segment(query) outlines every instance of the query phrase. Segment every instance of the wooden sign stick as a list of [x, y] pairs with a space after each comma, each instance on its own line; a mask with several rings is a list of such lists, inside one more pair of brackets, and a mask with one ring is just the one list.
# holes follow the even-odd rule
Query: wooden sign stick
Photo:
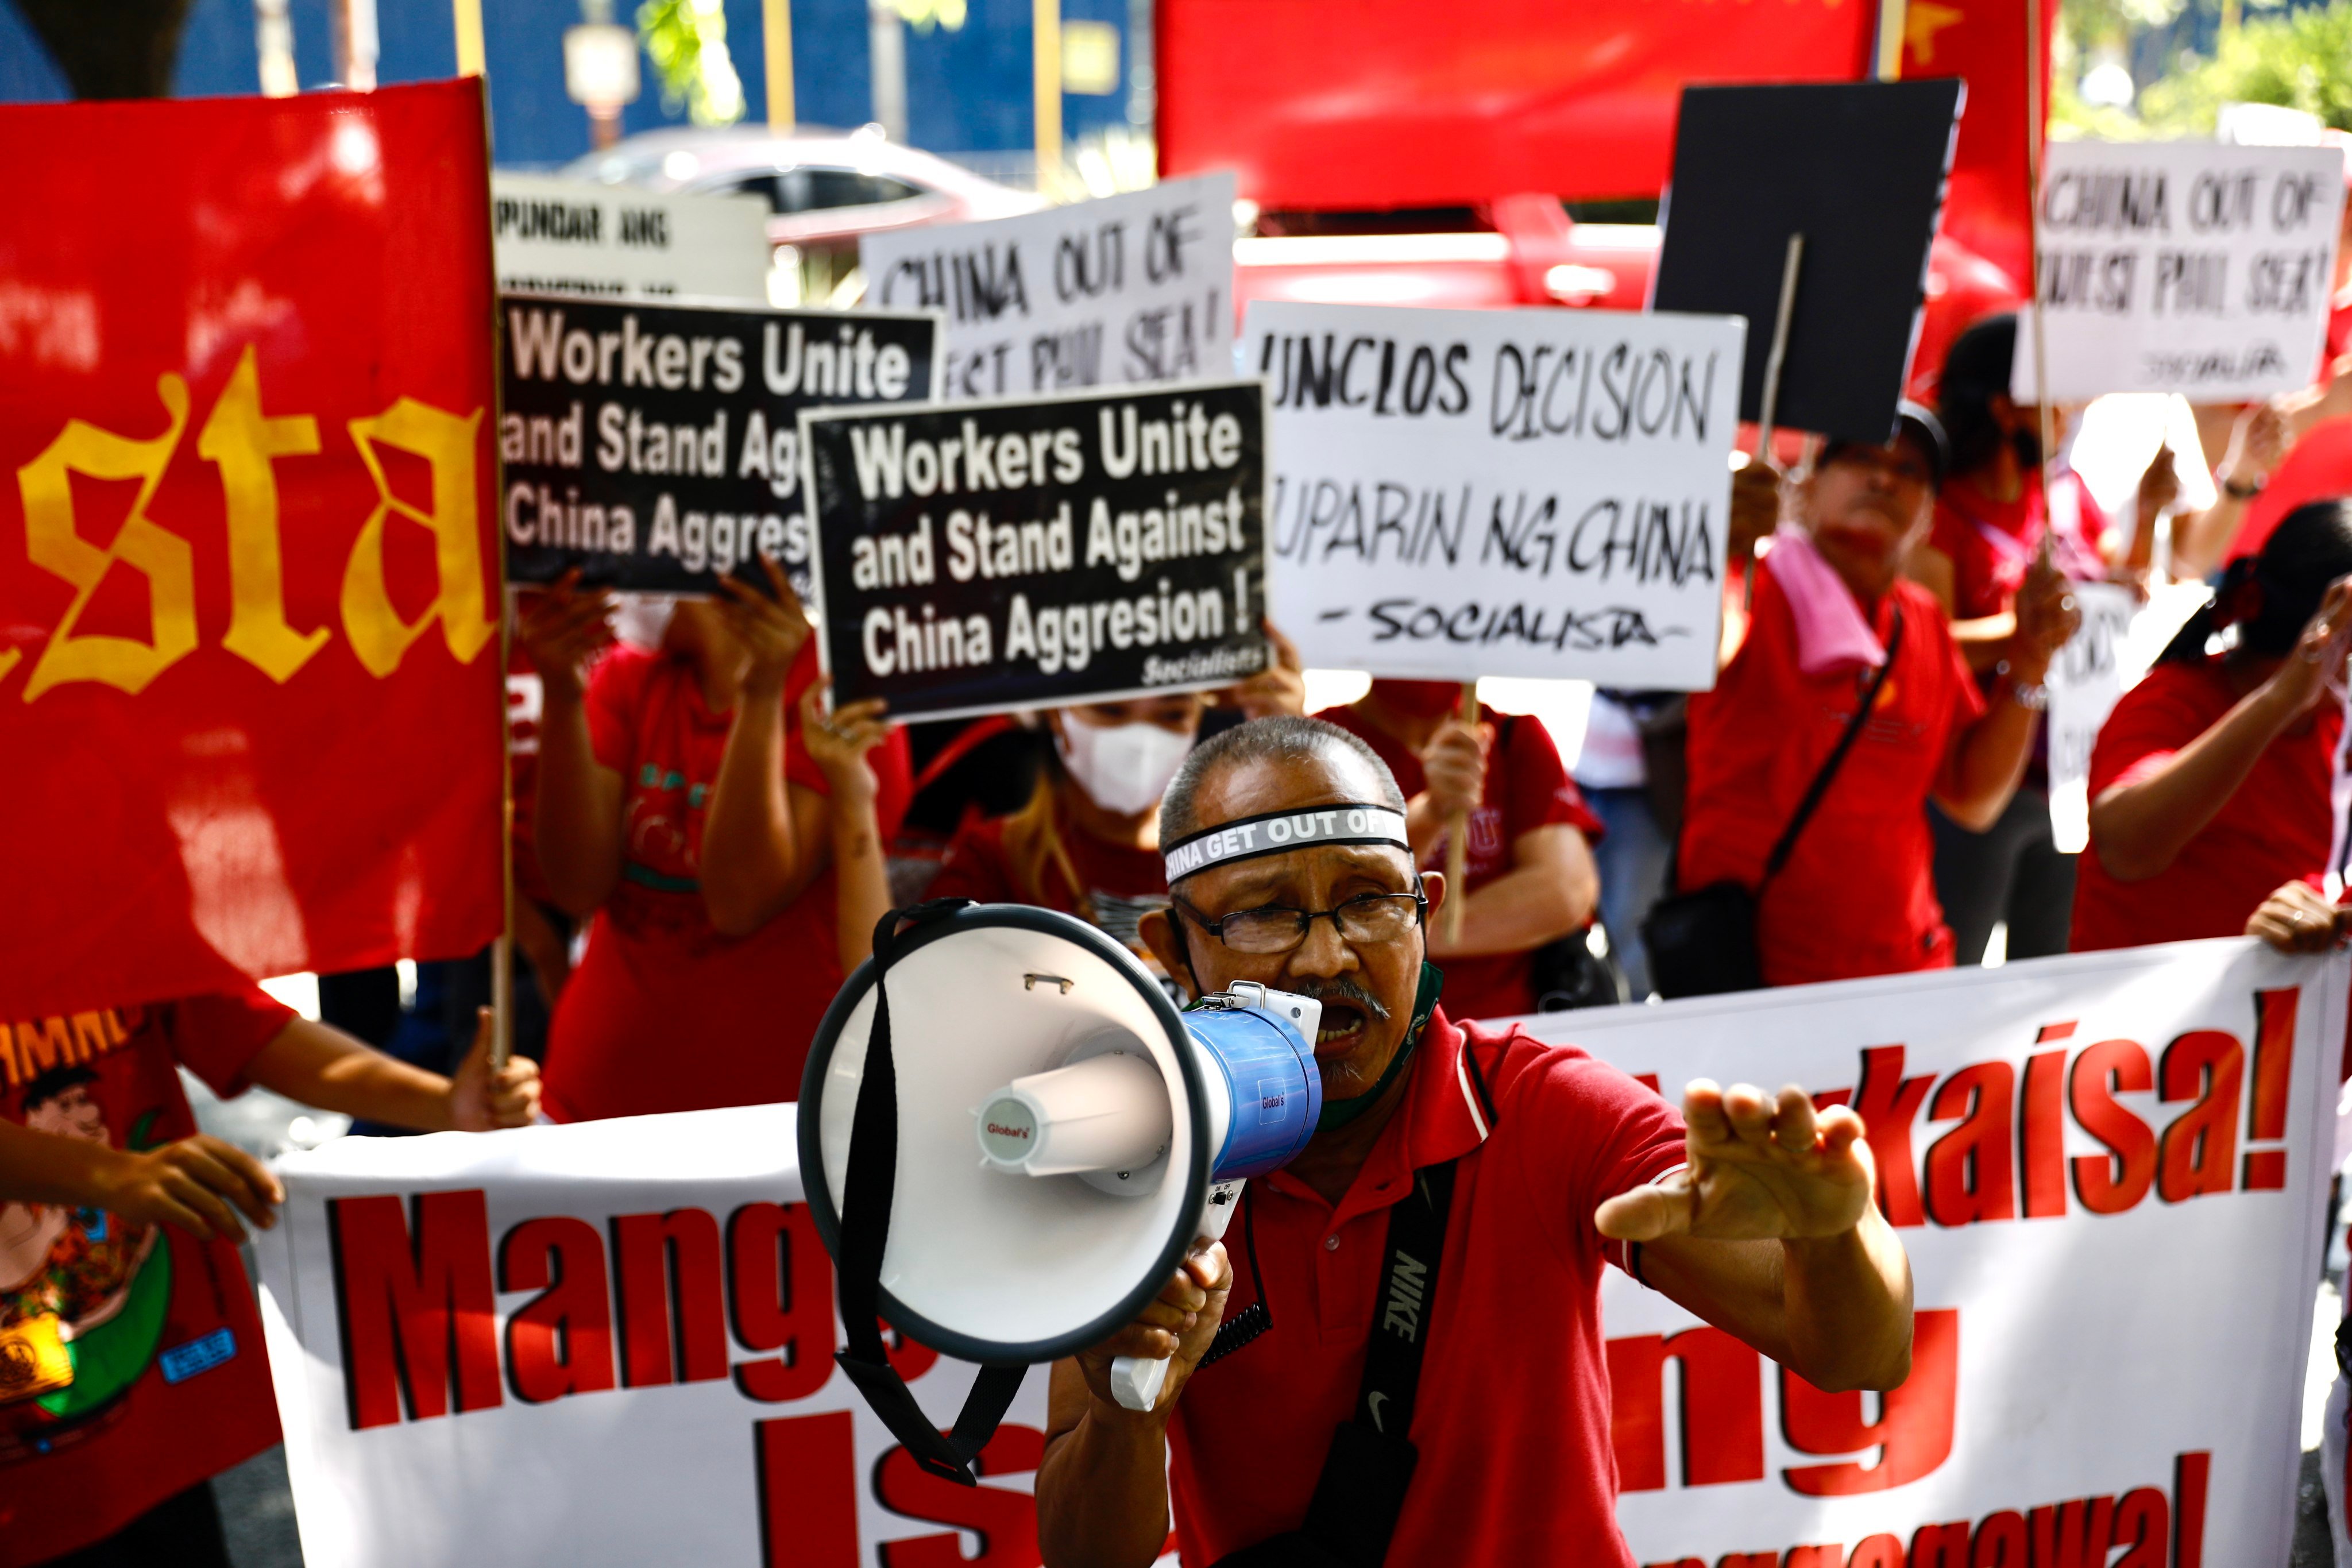
[[[1449, 946], [1460, 942], [1466, 884], [1470, 813], [1455, 812], [1447, 822], [1446, 896], [1441, 917], [1441, 931]], [[1463, 683], [1457, 711], [1464, 722], [1475, 726], [1478, 721], [1477, 682], [1474, 680]]]

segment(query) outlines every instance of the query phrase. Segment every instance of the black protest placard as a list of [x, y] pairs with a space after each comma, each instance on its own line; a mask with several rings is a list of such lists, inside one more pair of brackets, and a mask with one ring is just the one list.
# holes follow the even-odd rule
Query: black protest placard
[[1928, 254], [1941, 210], [1963, 84], [1948, 79], [1902, 82], [1685, 88], [1682, 95], [1653, 306], [1656, 310], [1741, 315], [1749, 322], [1739, 416], [1758, 420], [1790, 235], [1805, 237], [1776, 416], [1781, 426], [1876, 443], [1890, 439], [1924, 295]]
[[814, 405], [925, 400], [932, 392], [939, 320], [934, 314], [719, 309], [509, 294], [502, 298], [501, 513], [509, 581], [547, 584], [577, 566], [587, 583], [637, 591], [706, 593], [762, 552], [782, 563], [803, 595], [809, 592], [810, 531], [801, 487], [798, 413]]
[[1265, 420], [1262, 383], [1238, 380], [1139, 393], [1048, 397], [902, 410], [845, 410], [804, 414], [800, 421], [817, 536], [817, 579], [824, 652], [837, 703], [884, 697], [899, 718], [1056, 705], [1223, 686], [1260, 672], [1267, 659], [1263, 621]]

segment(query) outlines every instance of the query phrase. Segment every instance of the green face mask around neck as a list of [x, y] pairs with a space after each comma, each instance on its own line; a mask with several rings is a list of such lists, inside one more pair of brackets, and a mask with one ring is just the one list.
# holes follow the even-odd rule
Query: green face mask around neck
[[1437, 967], [1423, 960], [1411, 1018], [1404, 1040], [1378, 1080], [1366, 1093], [1346, 1100], [1324, 1099], [1317, 1125], [1318, 1134], [1349, 1125], [1373, 1107], [1392, 1086], [1411, 1058], [1438, 1004], [1444, 978]]

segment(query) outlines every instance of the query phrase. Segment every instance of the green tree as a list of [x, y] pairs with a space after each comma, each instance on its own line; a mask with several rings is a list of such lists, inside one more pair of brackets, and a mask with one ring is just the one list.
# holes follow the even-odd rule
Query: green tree
[[2213, 59], [2195, 63], [2149, 86], [2141, 96], [2141, 119], [2166, 134], [2212, 134], [2221, 105], [2233, 100], [2281, 105], [2310, 112], [2333, 128], [2352, 131], [2352, 0], [2336, 0], [2330, 5], [2297, 10], [2284, 16], [2253, 17], [2221, 36]]
[[738, 122], [745, 113], [744, 95], [726, 40], [726, 22], [720, 0], [645, 0], [635, 16], [639, 37], [661, 80], [665, 105], [673, 111], [683, 103], [697, 125], [721, 126]]

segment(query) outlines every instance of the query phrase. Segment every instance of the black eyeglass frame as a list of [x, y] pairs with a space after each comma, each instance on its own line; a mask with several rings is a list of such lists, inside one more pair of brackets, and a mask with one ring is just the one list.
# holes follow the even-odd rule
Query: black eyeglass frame
[[[1339, 914], [1349, 906], [1371, 900], [1386, 901], [1409, 898], [1414, 901], [1416, 926], [1425, 931], [1429, 902], [1420, 874], [1416, 871], [1411, 890], [1390, 893], [1369, 893], [1358, 895], [1328, 910], [1307, 910], [1272, 904], [1257, 906], [1213, 919], [1204, 915], [1181, 896], [1171, 893], [1170, 904], [1228, 948], [1223, 928], [1228, 923], [1244, 917], [1277, 910], [1302, 917], [1296, 942], [1289, 947], [1276, 952], [1289, 952], [1306, 942], [1316, 920], [1330, 919], [1336, 933], [1343, 942], [1350, 941], [1339, 924]], [[1253, 953], [1248, 956], [1273, 956], [1269, 953]]]

